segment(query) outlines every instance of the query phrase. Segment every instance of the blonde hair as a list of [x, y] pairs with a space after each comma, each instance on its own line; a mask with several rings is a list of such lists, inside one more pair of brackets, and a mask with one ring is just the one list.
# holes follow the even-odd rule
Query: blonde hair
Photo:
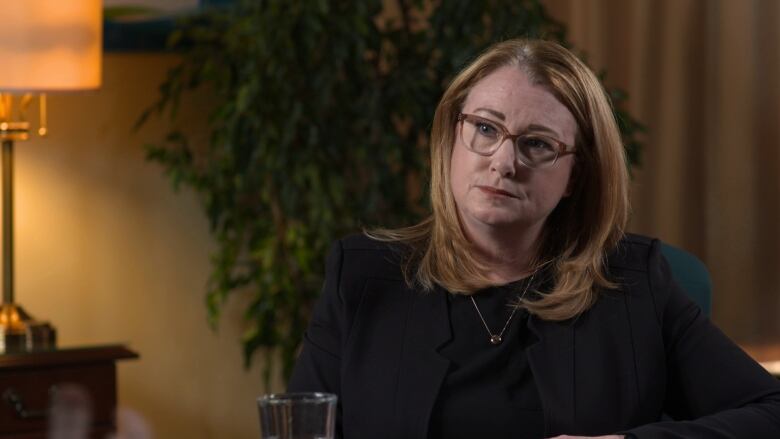
[[408, 281], [419, 284], [425, 291], [431, 291], [436, 283], [453, 293], [470, 294], [492, 285], [486, 274], [490, 268], [476, 259], [474, 249], [461, 228], [450, 182], [450, 162], [455, 141], [457, 118], [468, 94], [477, 82], [501, 67], [515, 66], [523, 70], [533, 84], [543, 87], [555, 96], [574, 116], [578, 128], [575, 143], [576, 155], [571, 194], [560, 202], [547, 219], [535, 263], [549, 260], [553, 287], [537, 300], [521, 302], [528, 311], [545, 320], [564, 320], [577, 316], [595, 303], [597, 289], [616, 287], [605, 275], [605, 256], [607, 251], [615, 247], [623, 235], [628, 215], [628, 178], [624, 150], [609, 99], [599, 81], [587, 66], [569, 51], [556, 43], [542, 40], [515, 39], [492, 45], [454, 78], [444, 93], [435, 112], [430, 139], [431, 157], [431, 176], [430, 187], [432, 214], [420, 223], [407, 228], [375, 230], [367, 234], [376, 239], [406, 243], [410, 250], [404, 270]]

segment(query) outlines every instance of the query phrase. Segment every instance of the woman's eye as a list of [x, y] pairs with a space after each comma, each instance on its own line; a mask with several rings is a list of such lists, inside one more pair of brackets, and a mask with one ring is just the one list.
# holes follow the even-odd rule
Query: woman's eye
[[543, 138], [530, 136], [520, 138], [522, 145], [529, 149], [550, 151], [554, 151], [554, 148], [551, 142]]
[[495, 137], [497, 136], [498, 131], [496, 127], [490, 124], [482, 122], [477, 122], [475, 124], [479, 133], [484, 136]]

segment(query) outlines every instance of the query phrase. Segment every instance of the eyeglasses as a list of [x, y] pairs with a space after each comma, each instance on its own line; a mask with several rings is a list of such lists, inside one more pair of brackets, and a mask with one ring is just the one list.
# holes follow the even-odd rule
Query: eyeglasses
[[535, 169], [552, 167], [560, 156], [574, 153], [574, 149], [564, 143], [546, 135], [532, 133], [510, 134], [504, 125], [476, 115], [460, 113], [457, 118], [461, 126], [460, 135], [466, 147], [474, 153], [485, 156], [492, 156], [506, 139], [512, 140], [518, 160], [525, 166]]

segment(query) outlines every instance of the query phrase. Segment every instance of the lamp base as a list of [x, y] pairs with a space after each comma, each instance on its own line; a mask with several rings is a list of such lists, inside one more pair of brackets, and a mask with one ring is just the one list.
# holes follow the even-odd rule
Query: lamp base
[[26, 352], [43, 349], [53, 349], [56, 345], [56, 330], [47, 322], [41, 322], [35, 321], [25, 312], [21, 306], [11, 303], [0, 304], [0, 354], [9, 353]]

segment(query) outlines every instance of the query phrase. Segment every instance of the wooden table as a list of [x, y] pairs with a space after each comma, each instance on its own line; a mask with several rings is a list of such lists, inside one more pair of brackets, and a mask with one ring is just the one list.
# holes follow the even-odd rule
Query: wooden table
[[775, 377], [780, 378], [780, 343], [764, 343], [760, 344], [744, 344], [739, 346], [748, 353], [751, 357], [757, 361]]
[[137, 354], [120, 345], [109, 345], [105, 346], [67, 348], [0, 355], [0, 439], [44, 439], [46, 435], [47, 418], [50, 395], [57, 390], [58, 386], [68, 383], [76, 384], [88, 392], [92, 400], [92, 437], [102, 438], [115, 430], [114, 411], [116, 407], [116, 369], [115, 364], [117, 360], [138, 358]]

